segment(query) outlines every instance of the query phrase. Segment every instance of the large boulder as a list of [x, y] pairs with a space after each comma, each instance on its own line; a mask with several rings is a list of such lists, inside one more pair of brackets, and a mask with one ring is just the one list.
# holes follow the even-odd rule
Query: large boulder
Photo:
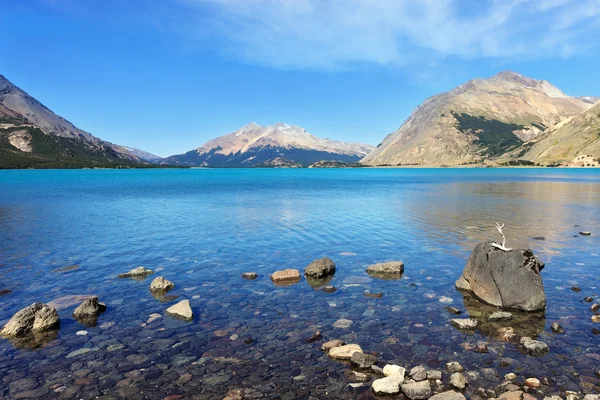
[[529, 311], [536, 311], [545, 309], [546, 303], [546, 298], [540, 273], [544, 266], [534, 255], [532, 251], [527, 249], [516, 249], [508, 251], [501, 250], [488, 243], [480, 243], [475, 247], [461, 276], [456, 283], [456, 287], [461, 290], [470, 291], [480, 300], [491, 305], [502, 308]]
[[324, 258], [312, 261], [306, 268], [303, 274], [308, 277], [319, 278], [324, 278], [332, 275], [336, 272], [336, 268], [335, 263], [330, 259], [324, 256]]
[[5, 325], [0, 332], [1, 335], [8, 337], [22, 337], [32, 333], [43, 332], [59, 328], [60, 322], [59, 315], [55, 309], [45, 304], [37, 302], [17, 312]]

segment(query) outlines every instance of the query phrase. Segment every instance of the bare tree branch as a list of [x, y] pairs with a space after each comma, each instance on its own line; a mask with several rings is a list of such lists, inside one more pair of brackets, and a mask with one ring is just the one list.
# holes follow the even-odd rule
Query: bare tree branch
[[493, 243], [491, 244], [492, 246], [504, 251], [509, 251], [513, 249], [511, 248], [506, 248], [506, 238], [503, 232], [503, 229], [505, 225], [506, 224], [502, 224], [496, 223], [496, 228], [502, 237], [502, 244]]

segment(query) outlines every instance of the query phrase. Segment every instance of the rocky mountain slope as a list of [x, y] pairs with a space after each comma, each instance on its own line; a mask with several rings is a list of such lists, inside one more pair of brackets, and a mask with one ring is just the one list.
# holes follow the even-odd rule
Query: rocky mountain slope
[[548, 136], [547, 132], [590, 108], [596, 98], [590, 97], [577, 98], [568, 96], [546, 81], [532, 79], [506, 70], [488, 79], [474, 79], [450, 91], [429, 98], [415, 110], [405, 123], [396, 131], [388, 135], [378, 147], [360, 162], [369, 165], [427, 165], [431, 166], [468, 164], [498, 159], [510, 154], [516, 159], [530, 151], [530, 142]]
[[526, 147], [527, 151], [519, 158], [540, 163], [566, 163], [571, 161], [578, 156], [590, 155], [594, 157], [600, 158], [600, 102], [587, 110], [555, 126], [548, 130], [547, 134], [529, 143]]
[[359, 160], [369, 153], [374, 147], [368, 145], [335, 141], [319, 138], [309, 133], [301, 127], [280, 123], [269, 126], [262, 126], [252, 122], [234, 132], [208, 141], [201, 147], [183, 154], [171, 156], [162, 160], [162, 164], [175, 165], [217, 167], [249, 167], [267, 165], [271, 160], [283, 159], [295, 162], [303, 166], [307, 166], [321, 160], [331, 160], [347, 162], [354, 162]]
[[26, 168], [30, 167], [59, 168], [94, 166], [110, 167], [120, 165], [137, 165], [157, 157], [147, 153], [106, 142], [76, 127], [72, 123], [57, 115], [41, 103], [0, 75], [0, 168]]

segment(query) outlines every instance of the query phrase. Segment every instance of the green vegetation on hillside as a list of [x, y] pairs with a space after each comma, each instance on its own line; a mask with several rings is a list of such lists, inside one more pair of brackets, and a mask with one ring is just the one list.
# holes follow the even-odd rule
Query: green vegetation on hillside
[[479, 138], [475, 141], [487, 156], [492, 157], [499, 156], [511, 150], [520, 146], [523, 142], [512, 132], [526, 128], [522, 125], [519, 125], [486, 118], [482, 116], [474, 116], [464, 113], [460, 113], [451, 112], [458, 122], [458, 130], [464, 133], [473, 134]]
[[[0, 130], [0, 169], [15, 169], [38, 168], [43, 169], [56, 168], [60, 169], [79, 168], [141, 168], [154, 167], [151, 165], [143, 164], [121, 159], [114, 150], [92, 143], [75, 139], [65, 138], [44, 134], [39, 128], [24, 126], [19, 126]], [[11, 145], [9, 141], [9, 134], [17, 131], [26, 131], [31, 137], [31, 152], [24, 152]]]

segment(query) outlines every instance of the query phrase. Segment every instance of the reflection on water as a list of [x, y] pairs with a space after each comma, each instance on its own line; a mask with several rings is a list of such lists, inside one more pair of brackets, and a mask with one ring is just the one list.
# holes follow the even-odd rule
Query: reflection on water
[[[351, 169], [345, 170], [29, 171], [0, 171], [0, 291], [13, 290], [0, 298], [0, 324], [34, 301], [55, 302], [61, 318], [61, 329], [53, 336], [23, 344], [0, 340], [0, 397], [93, 398], [104, 394], [125, 398], [163, 398], [169, 394], [222, 399], [229, 389], [249, 390], [256, 399], [276, 392], [288, 398], [326, 397], [330, 398], [373, 397], [370, 387], [350, 388], [345, 375], [348, 365], [331, 360], [319, 350], [320, 342], [306, 342], [318, 329], [325, 340], [338, 339], [356, 343], [385, 362], [442, 368], [447, 361], [458, 361], [477, 376], [468, 389], [497, 386], [508, 371], [548, 378], [554, 383], [544, 389], [545, 395], [567, 390], [592, 392], [600, 383], [594, 371], [600, 358], [599, 335], [595, 335], [588, 303], [581, 301], [586, 296], [600, 298], [600, 176], [592, 170], [437, 170]], [[547, 266], [542, 272], [548, 305], [545, 314], [514, 314], [512, 322], [487, 323], [492, 308], [456, 291], [453, 286], [476, 242], [498, 239], [495, 222], [505, 222], [508, 246], [531, 248]], [[323, 281], [308, 279], [280, 288], [269, 279], [272, 271], [293, 268], [303, 271], [311, 260], [328, 256], [338, 265], [336, 275]], [[150, 280], [116, 279], [116, 275], [141, 265], [176, 283], [169, 296], [155, 298], [149, 290]], [[108, 305], [95, 326], [85, 327], [70, 316], [84, 297], [93, 294]], [[402, 279], [379, 279], [364, 272], [369, 264], [399, 260], [406, 264]], [[479, 328], [470, 336], [451, 326], [448, 304], [479, 320]], [[550, 354], [537, 358], [525, 355], [517, 342], [522, 334], [540, 339], [550, 346]], [[165, 317], [165, 308], [181, 300], [189, 299], [195, 316], [192, 323]], [[501, 341], [498, 331], [511, 327], [517, 341]], [[559, 321], [566, 334], [553, 334], [548, 325]], [[479, 341], [488, 341], [488, 353], [472, 351]], [[256, 271], [260, 276], [251, 282], [240, 277], [245, 271]], [[353, 322], [347, 329], [332, 326], [342, 318]], [[581, 230], [592, 231], [592, 237], [576, 235]], [[582, 286], [580, 294], [569, 290], [574, 285]], [[75, 335], [84, 328], [88, 335]]]

